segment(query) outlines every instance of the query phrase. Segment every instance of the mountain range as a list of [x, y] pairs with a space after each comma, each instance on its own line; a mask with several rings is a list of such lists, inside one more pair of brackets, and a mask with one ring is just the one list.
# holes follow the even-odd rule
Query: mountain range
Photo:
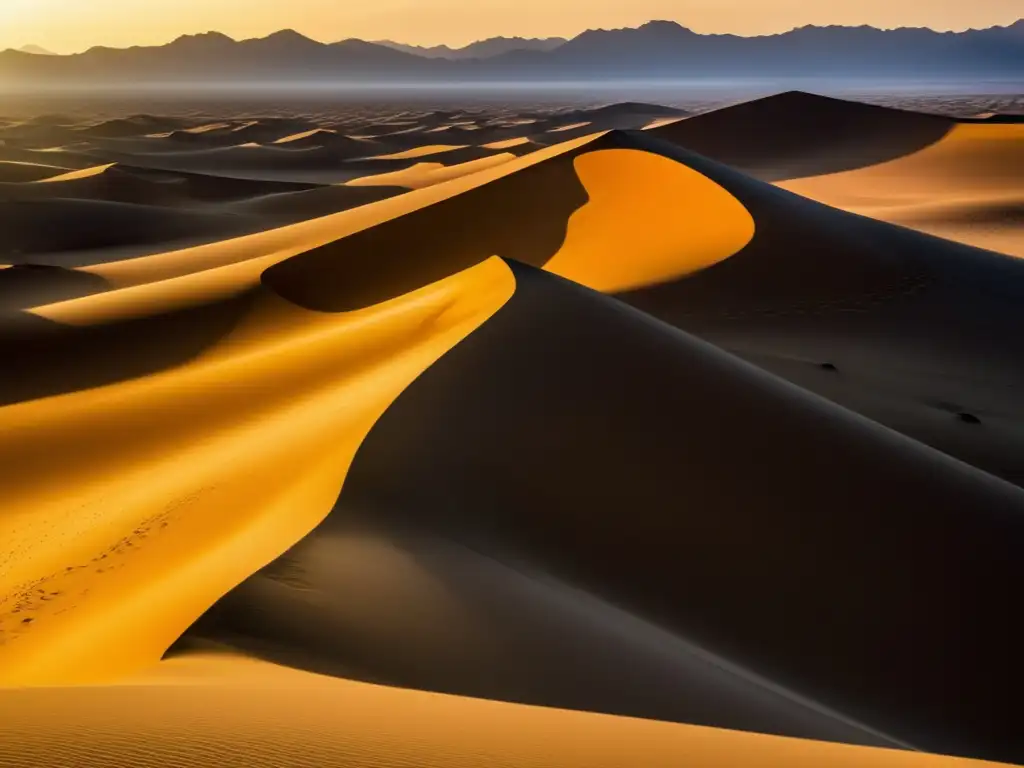
[[331, 43], [318, 42], [289, 29], [261, 38], [238, 41], [217, 32], [184, 36], [164, 46], [121, 49], [98, 47], [70, 56], [46, 56], [11, 50], [0, 53], [0, 86], [108, 84], [121, 86], [135, 84], [335, 82], [464, 82], [627, 79], [800, 78], [1011, 79], [1024, 77], [1024, 22], [956, 33], [917, 28], [882, 30], [870, 27], [803, 27], [780, 34], [757, 37], [698, 34], [674, 22], [653, 21], [636, 28], [587, 31], [564, 43], [497, 38], [458, 50], [419, 49], [352, 39]]

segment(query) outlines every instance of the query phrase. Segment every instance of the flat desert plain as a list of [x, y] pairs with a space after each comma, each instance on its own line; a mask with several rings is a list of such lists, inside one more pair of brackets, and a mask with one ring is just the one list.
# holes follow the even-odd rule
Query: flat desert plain
[[1024, 762], [1017, 596], [1024, 572], [1024, 103], [938, 99], [873, 104], [790, 91], [738, 103], [673, 106], [631, 102], [582, 106], [328, 107], [317, 110], [23, 110], [0, 121], [0, 766], [357, 766], [625, 768], [629, 766], [950, 768]]

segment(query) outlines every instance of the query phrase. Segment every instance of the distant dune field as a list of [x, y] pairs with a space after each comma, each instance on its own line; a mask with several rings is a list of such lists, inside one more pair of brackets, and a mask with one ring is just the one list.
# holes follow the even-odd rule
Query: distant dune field
[[975, 766], [1024, 762], [1014, 590], [1024, 574], [1024, 223], [1024, 131], [1011, 116], [970, 118], [787, 93], [698, 113], [639, 103], [573, 109], [355, 110], [347, 117], [130, 114], [91, 120], [59, 115], [0, 119], [0, 521], [0, 766], [9, 766], [633, 766]]

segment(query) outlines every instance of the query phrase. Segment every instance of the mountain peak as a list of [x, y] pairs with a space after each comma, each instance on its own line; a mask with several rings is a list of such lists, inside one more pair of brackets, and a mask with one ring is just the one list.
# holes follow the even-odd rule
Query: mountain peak
[[36, 55], [42, 55], [53, 56], [57, 54], [38, 45], [30, 44], [17, 49], [21, 52]]
[[697, 35], [693, 31], [677, 22], [669, 20], [652, 20], [638, 27], [631, 27], [616, 29], [590, 29], [580, 34], [570, 42], [576, 43], [593, 39], [612, 39], [627, 36], [635, 41], [657, 38], [662, 40]]
[[174, 40], [170, 45], [193, 44], [231, 44], [236, 42], [234, 39], [222, 33], [213, 31], [208, 32], [183, 35]]
[[305, 35], [304, 35], [293, 29], [292, 28], [280, 30], [260, 39], [265, 41], [286, 42], [290, 43], [295, 42], [299, 42], [304, 44], [317, 42]]
[[672, 33], [684, 32], [693, 33], [690, 29], [677, 22], [669, 20], [652, 20], [640, 26], [638, 29], [642, 31]]

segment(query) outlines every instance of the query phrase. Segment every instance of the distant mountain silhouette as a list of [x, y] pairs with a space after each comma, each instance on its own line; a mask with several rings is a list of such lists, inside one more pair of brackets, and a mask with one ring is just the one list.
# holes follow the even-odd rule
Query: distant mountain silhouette
[[1024, 19], [1011, 26], [955, 33], [913, 28], [882, 30], [869, 27], [804, 27], [782, 34], [748, 38], [731, 35], [700, 35], [673, 22], [655, 21], [633, 29], [591, 30], [549, 50], [515, 49], [487, 56], [488, 52], [523, 44], [509, 38], [486, 41], [462, 50], [454, 58], [395, 49], [395, 44], [381, 44], [352, 39], [330, 44], [321, 43], [288, 29], [263, 38], [237, 41], [218, 33], [184, 36], [165, 46], [118, 49], [99, 47], [71, 56], [40, 56], [12, 50], [0, 53], [0, 85], [176, 83], [301, 82], [451, 82], [570, 79], [808, 78], [1001, 79], [1024, 77]]
[[17, 49], [19, 51], [25, 53], [37, 55], [46, 55], [51, 56], [56, 55], [55, 53], [37, 45], [31, 44]]
[[634, 29], [587, 31], [548, 54], [517, 52], [498, 57], [486, 63], [496, 71], [523, 76], [546, 71], [576, 77], [748, 77], [752, 76], [821, 77], [969, 77], [986, 76], [1007, 77], [1024, 75], [1024, 19], [1011, 26], [955, 33], [913, 28], [882, 30], [870, 27], [803, 27], [781, 34], [756, 37], [698, 34], [674, 22], [655, 21]]
[[546, 38], [495, 37], [475, 42], [462, 48], [452, 48], [446, 45], [427, 47], [409, 45], [388, 40], [374, 41], [378, 44], [398, 50], [428, 58], [458, 59], [489, 58], [519, 50], [550, 51], [566, 43], [567, 39], [558, 37]]

